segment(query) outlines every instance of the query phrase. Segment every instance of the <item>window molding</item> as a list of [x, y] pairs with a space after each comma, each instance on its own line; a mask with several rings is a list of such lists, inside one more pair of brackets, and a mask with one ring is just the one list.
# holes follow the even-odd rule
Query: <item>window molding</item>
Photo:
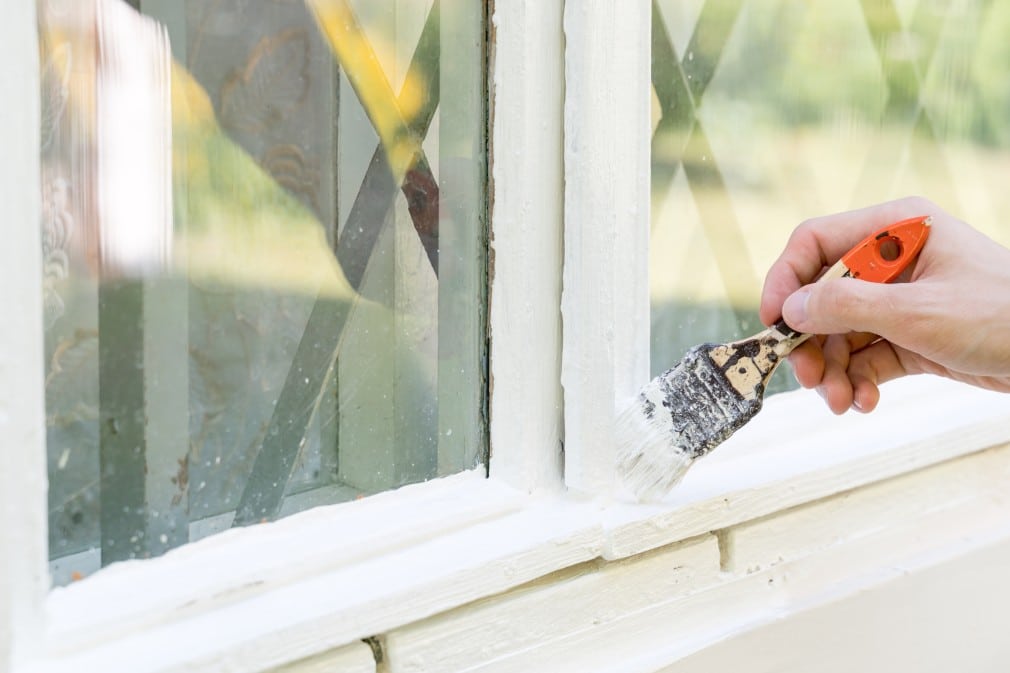
[[562, 380], [565, 398], [565, 480], [569, 488], [584, 493], [610, 495], [614, 482], [614, 406], [634, 393], [649, 377], [649, 310], [648, 277], [650, 136], [651, 4], [644, 0], [616, 4], [576, 0], [565, 4], [566, 72], [565, 128], [565, 247], [562, 310], [564, 321]]
[[0, 558], [4, 559], [0, 582], [0, 671], [5, 671], [34, 656], [42, 628], [42, 602], [48, 588], [46, 478], [43, 372], [42, 298], [41, 293], [42, 266], [40, 175], [40, 83], [35, 3], [27, 0], [9, 5], [6, 19], [0, 26], [0, 84], [13, 100], [0, 125], [0, 143], [6, 150], [0, 165], [0, 203], [4, 203], [4, 244], [0, 246], [0, 266], [4, 276], [0, 286], [0, 302], [6, 317], [0, 329], [0, 452], [5, 458], [5, 467], [0, 473]]
[[489, 271], [490, 275], [490, 474], [524, 491], [557, 490], [562, 484], [561, 316], [559, 310], [561, 292], [563, 195], [564, 191], [562, 110], [565, 93], [562, 0], [504, 0], [493, 3], [491, 78], [492, 197]]

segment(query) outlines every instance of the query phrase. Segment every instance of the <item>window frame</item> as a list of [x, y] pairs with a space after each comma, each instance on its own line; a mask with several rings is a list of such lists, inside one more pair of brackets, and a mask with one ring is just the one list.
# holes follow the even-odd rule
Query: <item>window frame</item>
[[9, 242], [0, 248], [3, 281], [0, 285], [0, 303], [14, 319], [6, 321], [0, 332], [0, 449], [9, 462], [0, 479], [0, 557], [5, 558], [5, 570], [0, 575], [0, 671], [34, 658], [44, 626], [42, 607], [47, 588], [46, 483], [44, 411], [42, 335], [42, 254], [38, 227], [22, 225], [41, 221], [40, 144], [39, 64], [34, 4], [28, 0], [9, 6], [9, 20], [0, 30], [0, 82], [18, 104], [12, 106], [0, 125], [0, 137], [7, 152], [0, 166], [0, 200], [7, 208], [8, 220], [16, 224], [4, 230]]
[[563, 312], [564, 328], [562, 383], [565, 393], [565, 481], [574, 492], [610, 496], [614, 491], [614, 423], [617, 404], [633, 395], [649, 377], [649, 308], [648, 279], [650, 140], [651, 4], [641, 0], [620, 5], [568, 2], [565, 7], [566, 67], [565, 134], [565, 239]]
[[[490, 401], [490, 466], [346, 503], [319, 508], [276, 522], [228, 532], [143, 563], [122, 563], [87, 581], [49, 591], [46, 532], [44, 399], [41, 318], [41, 247], [38, 230], [22, 226], [5, 250], [7, 274], [17, 280], [5, 286], [5, 299], [25, 321], [8, 324], [0, 334], [4, 348], [26, 356], [4, 375], [22, 403], [0, 406], [18, 411], [2, 427], [4, 439], [21, 459], [4, 480], [12, 483], [0, 495], [0, 506], [11, 524], [0, 538], [0, 554], [17, 559], [0, 586], [0, 601], [11, 609], [0, 612], [0, 672], [99, 666], [115, 670], [116, 649], [187, 626], [179, 618], [196, 614], [217, 621], [220, 609], [250, 595], [273, 596], [272, 590], [310, 577], [323, 578], [336, 568], [422, 545], [425, 539], [513, 514], [526, 493], [561, 490], [560, 284], [561, 280], [563, 40], [561, 30], [561, 1], [524, 0], [518, 3], [489, 4], [492, 96], [491, 147], [527, 146], [540, 149], [532, 168], [517, 152], [505, 152], [492, 164], [491, 265], [489, 325], [491, 379], [499, 382]], [[6, 52], [11, 89], [23, 93], [17, 123], [3, 126], [0, 135], [22, 161], [5, 161], [3, 174], [15, 222], [39, 221], [39, 82], [35, 1], [16, 0], [16, 14], [0, 29]], [[341, 636], [325, 635], [284, 651], [271, 665], [280, 665], [340, 645]], [[362, 549], [308, 549], [312, 541], [330, 538], [343, 519], [349, 539], [367, 539]], [[199, 665], [200, 653], [167, 653], [152, 671]], [[221, 571], [197, 588], [188, 580], [209, 561]], [[221, 657], [238, 650], [256, 631], [240, 627], [233, 647], [216, 648]], [[270, 627], [277, 638], [287, 632], [282, 620]], [[268, 549], [283, 550], [271, 562]]]
[[[648, 114], [650, 5], [641, 0], [616, 8], [584, 0], [501, 0], [491, 8], [492, 164], [490, 331], [491, 439], [490, 478], [482, 468], [207, 538], [148, 561], [119, 563], [88, 580], [47, 593], [42, 336], [38, 229], [21, 226], [0, 253], [0, 298], [20, 319], [0, 327], [0, 353], [18, 353], [1, 359], [0, 440], [13, 461], [0, 478], [0, 556], [14, 561], [0, 577], [0, 673], [103, 671], [262, 671], [318, 655], [586, 561], [621, 558], [1010, 441], [1010, 398], [931, 378], [889, 387], [887, 407], [871, 417], [832, 419], [815, 396], [800, 393], [777, 396], [748, 430], [693, 470], [671, 498], [655, 506], [614, 501], [612, 424], [615, 404], [648, 377]], [[15, 222], [38, 221], [38, 77], [34, 0], [16, 0], [0, 34], [3, 80], [19, 105], [0, 130], [9, 157], [0, 167], [0, 187]], [[795, 429], [785, 441], [780, 434], [784, 425]]]

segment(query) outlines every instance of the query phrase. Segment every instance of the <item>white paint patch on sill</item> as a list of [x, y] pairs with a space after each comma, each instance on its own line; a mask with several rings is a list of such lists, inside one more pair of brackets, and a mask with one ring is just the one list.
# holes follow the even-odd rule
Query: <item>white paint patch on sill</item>
[[258, 662], [235, 670], [259, 671], [402, 626], [594, 558], [622, 558], [1010, 441], [1010, 397], [923, 376], [886, 386], [880, 410], [869, 416], [833, 417], [814, 394], [803, 392], [773, 397], [758, 418], [709, 458], [699, 462], [666, 501], [657, 505], [637, 505], [552, 495], [530, 496], [474, 471], [349, 503], [316, 509], [279, 522], [234, 530], [170, 552], [160, 559], [115, 565], [84, 581], [51, 593], [49, 600], [49, 659], [27, 670], [53, 672], [92, 670], [129, 673], [218, 670], [225, 661]]
[[519, 509], [523, 501], [517, 492], [485, 479], [481, 469], [422, 484], [416, 484], [357, 501], [312, 509], [272, 523], [229, 530], [184, 546], [155, 559], [117, 563], [80, 582], [51, 590], [47, 604], [50, 651], [63, 653], [163, 623], [186, 619], [293, 583], [388, 554]]
[[811, 391], [797, 391], [771, 397], [760, 414], [710, 455], [696, 463], [663, 503], [653, 506], [618, 504], [608, 509], [604, 526], [611, 532], [606, 558], [622, 558], [681, 539], [714, 530], [1010, 441], [1010, 395], [986, 391], [938, 378], [922, 376], [892, 382], [885, 387], [879, 407], [873, 414], [834, 416]]

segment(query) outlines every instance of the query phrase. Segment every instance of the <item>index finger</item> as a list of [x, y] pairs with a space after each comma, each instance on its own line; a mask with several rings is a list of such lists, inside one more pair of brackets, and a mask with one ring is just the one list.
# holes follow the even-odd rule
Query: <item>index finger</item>
[[854, 246], [874, 231], [890, 223], [919, 215], [936, 215], [941, 211], [935, 204], [921, 197], [908, 197], [864, 208], [811, 219], [804, 222], [795, 229], [781, 254], [768, 271], [762, 292], [759, 315], [764, 324], [770, 324], [781, 316], [781, 308], [786, 298], [801, 287], [814, 281], [824, 269], [832, 265]]

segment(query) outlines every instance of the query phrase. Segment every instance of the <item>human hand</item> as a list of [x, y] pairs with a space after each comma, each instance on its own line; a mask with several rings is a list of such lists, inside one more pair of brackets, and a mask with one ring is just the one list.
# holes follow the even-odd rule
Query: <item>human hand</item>
[[[911, 197], [854, 211], [807, 220], [797, 228], [766, 276], [760, 307], [760, 320], [769, 325], [781, 316], [791, 328], [816, 335], [792, 352], [789, 359], [800, 385], [817, 389], [833, 412], [840, 415], [850, 408], [869, 413], [878, 404], [880, 384], [909, 374], [932, 373], [988, 389], [1010, 392], [1010, 251], [924, 198]], [[919, 215], [933, 215], [932, 231], [911, 271], [895, 284], [880, 284], [846, 278], [810, 285], [823, 271], [869, 234], [888, 224]]]

